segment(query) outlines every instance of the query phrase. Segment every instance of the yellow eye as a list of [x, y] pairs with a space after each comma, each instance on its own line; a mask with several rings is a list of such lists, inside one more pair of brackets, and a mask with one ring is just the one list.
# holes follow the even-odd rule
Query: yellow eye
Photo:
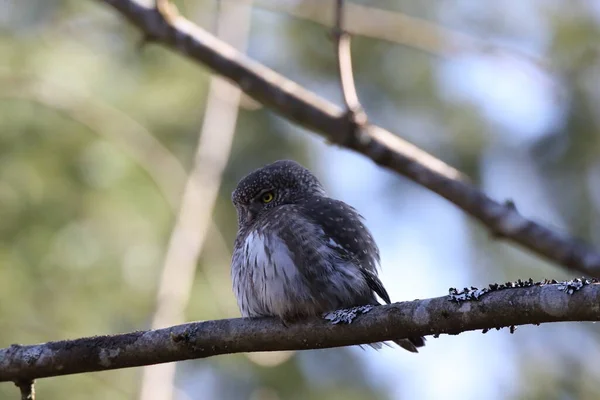
[[274, 198], [273, 192], [267, 192], [261, 195], [261, 200], [263, 203], [267, 203], [271, 202]]

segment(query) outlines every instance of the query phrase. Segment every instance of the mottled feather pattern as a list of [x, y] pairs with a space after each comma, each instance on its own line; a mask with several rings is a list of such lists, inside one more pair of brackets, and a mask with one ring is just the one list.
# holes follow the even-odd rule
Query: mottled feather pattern
[[[322, 228], [305, 217], [302, 206], [284, 205], [263, 215], [244, 233], [236, 244], [235, 257], [233, 264], [234, 285], [240, 308], [244, 316], [255, 316], [276, 315], [284, 319], [293, 319], [300, 316], [314, 316], [330, 310], [372, 303], [371, 291], [355, 258], [343, 248], [335, 245], [335, 239], [326, 236]], [[271, 221], [263, 223], [263, 219]]]
[[[243, 317], [276, 316], [286, 321], [309, 316], [316, 316], [331, 311], [365, 305], [379, 305], [375, 295], [390, 304], [389, 296], [376, 273], [380, 259], [377, 245], [358, 212], [346, 203], [327, 197], [320, 183], [307, 169], [292, 161], [279, 161], [251, 173], [241, 181], [231, 197], [238, 212], [238, 233], [235, 243], [231, 269], [234, 291]], [[414, 352], [425, 343], [423, 338], [395, 341], [404, 348]], [[269, 193], [268, 201], [261, 200], [264, 193]], [[381, 344], [371, 344], [378, 349]]]

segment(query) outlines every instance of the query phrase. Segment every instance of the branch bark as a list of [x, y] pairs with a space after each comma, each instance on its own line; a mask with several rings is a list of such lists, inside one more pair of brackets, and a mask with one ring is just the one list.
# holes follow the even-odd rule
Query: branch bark
[[356, 124], [361, 125], [367, 123], [367, 117], [360, 103], [354, 81], [352, 62], [350, 37], [349, 33], [345, 31], [344, 17], [345, 5], [344, 0], [336, 0], [335, 9], [334, 27], [332, 32], [336, 48], [336, 52], [340, 81], [340, 85], [347, 113], [346, 117]]
[[179, 15], [169, 23], [155, 10], [131, 0], [99, 0], [113, 7], [142, 31], [144, 35], [176, 52], [194, 60], [236, 83], [247, 94], [287, 118], [318, 133], [329, 141], [363, 154], [382, 166], [399, 173], [447, 199], [484, 224], [495, 236], [510, 240], [552, 261], [590, 276], [600, 276], [600, 253], [566, 234], [556, 232], [523, 217], [512, 207], [495, 201], [466, 182], [463, 176], [456, 170], [390, 132], [374, 125], [366, 125], [357, 130], [349, 129], [344, 112], [337, 107], [304, 88], [245, 56]]
[[353, 323], [335, 325], [322, 319], [314, 319], [285, 326], [277, 319], [269, 318], [252, 319], [248, 318], [216, 320], [185, 324], [163, 329], [61, 341], [27, 346], [14, 345], [0, 350], [0, 381], [23, 382], [37, 378], [132, 367], [243, 352], [315, 349], [370, 343], [417, 336], [446, 333], [455, 334], [466, 331], [499, 327], [562, 321], [600, 321], [600, 284], [592, 283], [578, 288], [571, 294], [566, 293], [564, 284], [548, 284], [494, 290], [480, 297], [478, 301], [453, 301], [447, 296], [375, 307], [369, 312], [356, 318]]

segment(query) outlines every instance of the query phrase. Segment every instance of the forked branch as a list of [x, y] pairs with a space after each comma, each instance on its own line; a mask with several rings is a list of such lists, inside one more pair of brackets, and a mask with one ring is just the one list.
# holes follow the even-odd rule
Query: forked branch
[[363, 154], [382, 166], [401, 174], [447, 199], [485, 225], [495, 236], [509, 240], [565, 267], [592, 276], [600, 276], [600, 253], [566, 234], [556, 232], [524, 217], [514, 208], [492, 199], [468, 183], [462, 174], [443, 162], [397, 136], [377, 126], [366, 124], [359, 129], [349, 129], [345, 113], [339, 108], [262, 65], [248, 58], [238, 51], [182, 17], [169, 22], [155, 9], [144, 6], [133, 0], [97, 0], [112, 6], [142, 31], [144, 35], [176, 52], [194, 60], [236, 83], [247, 94], [285, 117], [302, 125], [331, 141]]

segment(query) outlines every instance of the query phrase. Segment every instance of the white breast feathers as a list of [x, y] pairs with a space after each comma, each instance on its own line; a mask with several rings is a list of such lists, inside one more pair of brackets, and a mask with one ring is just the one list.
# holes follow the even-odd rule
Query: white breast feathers
[[274, 315], [281, 316], [287, 313], [295, 306], [294, 295], [302, 291], [299, 273], [289, 249], [283, 240], [274, 234], [264, 234], [253, 230], [247, 237], [244, 244], [244, 257], [251, 276], [250, 288], [246, 284], [246, 290], [252, 290], [248, 295], [248, 309], [249, 315]]

